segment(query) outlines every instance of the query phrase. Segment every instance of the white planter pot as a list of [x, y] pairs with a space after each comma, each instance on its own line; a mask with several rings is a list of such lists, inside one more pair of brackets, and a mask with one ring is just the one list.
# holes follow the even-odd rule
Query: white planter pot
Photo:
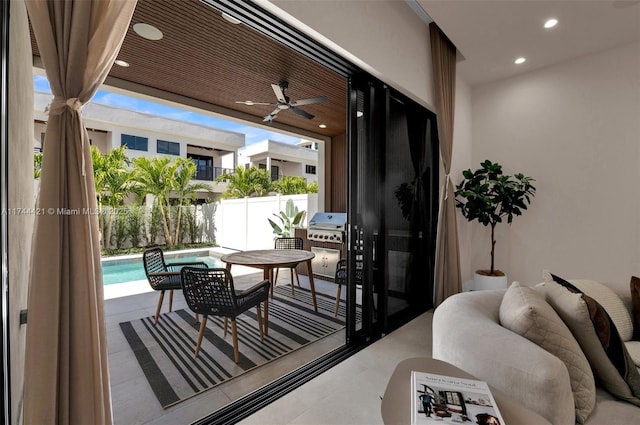
[[506, 275], [502, 276], [488, 276], [474, 273], [474, 290], [500, 289], [506, 289], [508, 285], [508, 279]]

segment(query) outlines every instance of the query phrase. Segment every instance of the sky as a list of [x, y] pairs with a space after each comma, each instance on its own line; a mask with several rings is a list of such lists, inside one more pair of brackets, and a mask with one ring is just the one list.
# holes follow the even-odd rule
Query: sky
[[[99, 89], [90, 102], [96, 103], [139, 112], [147, 113], [219, 129], [246, 134], [245, 144], [247, 145], [268, 139], [289, 144], [297, 144], [302, 139], [284, 134], [244, 124], [196, 113], [178, 108], [131, 97]], [[44, 92], [51, 92], [47, 77], [35, 74], [34, 79], [34, 90]]]

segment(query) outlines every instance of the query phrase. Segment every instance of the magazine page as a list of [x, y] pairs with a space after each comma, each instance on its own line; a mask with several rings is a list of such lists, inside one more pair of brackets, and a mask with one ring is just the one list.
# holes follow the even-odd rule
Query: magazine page
[[486, 382], [448, 376], [412, 371], [411, 383], [412, 399], [412, 425], [433, 424], [468, 424], [491, 425], [505, 425], [491, 392]]

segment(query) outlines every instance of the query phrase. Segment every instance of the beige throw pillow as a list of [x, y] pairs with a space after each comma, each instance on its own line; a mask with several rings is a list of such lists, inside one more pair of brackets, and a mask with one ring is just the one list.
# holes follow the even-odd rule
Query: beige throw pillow
[[551, 305], [571, 331], [581, 347], [593, 370], [597, 381], [609, 392], [618, 398], [640, 406], [640, 375], [619, 334], [613, 322], [605, 310], [600, 304], [567, 281], [551, 274], [552, 280], [548, 280], [538, 286], [544, 294], [546, 301]]
[[579, 345], [563, 321], [549, 304], [533, 289], [514, 282], [505, 293], [499, 311], [500, 321], [503, 326], [533, 342], [563, 361], [568, 369], [574, 398], [576, 421], [582, 425], [595, 407], [595, 381], [589, 364]]

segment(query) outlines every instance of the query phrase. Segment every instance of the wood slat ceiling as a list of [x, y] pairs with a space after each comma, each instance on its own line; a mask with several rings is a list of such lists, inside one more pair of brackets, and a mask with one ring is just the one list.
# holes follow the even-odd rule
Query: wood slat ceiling
[[[346, 133], [347, 81], [342, 76], [243, 25], [234, 25], [225, 20], [217, 10], [197, 0], [139, 0], [118, 58], [131, 64], [126, 68], [114, 65], [109, 76], [255, 116], [254, 123], [262, 123], [262, 118], [275, 108], [271, 105], [258, 105], [250, 106], [234, 103], [238, 101], [276, 102], [271, 85], [285, 80], [290, 84], [287, 93], [291, 100], [328, 96], [328, 102], [299, 107], [314, 115], [315, 119], [309, 120], [290, 111], [281, 111], [274, 123], [280, 123], [325, 136], [332, 136]], [[163, 31], [163, 39], [156, 41], [146, 40], [132, 30], [135, 23], [148, 23]], [[40, 55], [32, 32], [32, 45], [35, 57]], [[327, 129], [318, 128], [321, 123], [327, 124]]]

